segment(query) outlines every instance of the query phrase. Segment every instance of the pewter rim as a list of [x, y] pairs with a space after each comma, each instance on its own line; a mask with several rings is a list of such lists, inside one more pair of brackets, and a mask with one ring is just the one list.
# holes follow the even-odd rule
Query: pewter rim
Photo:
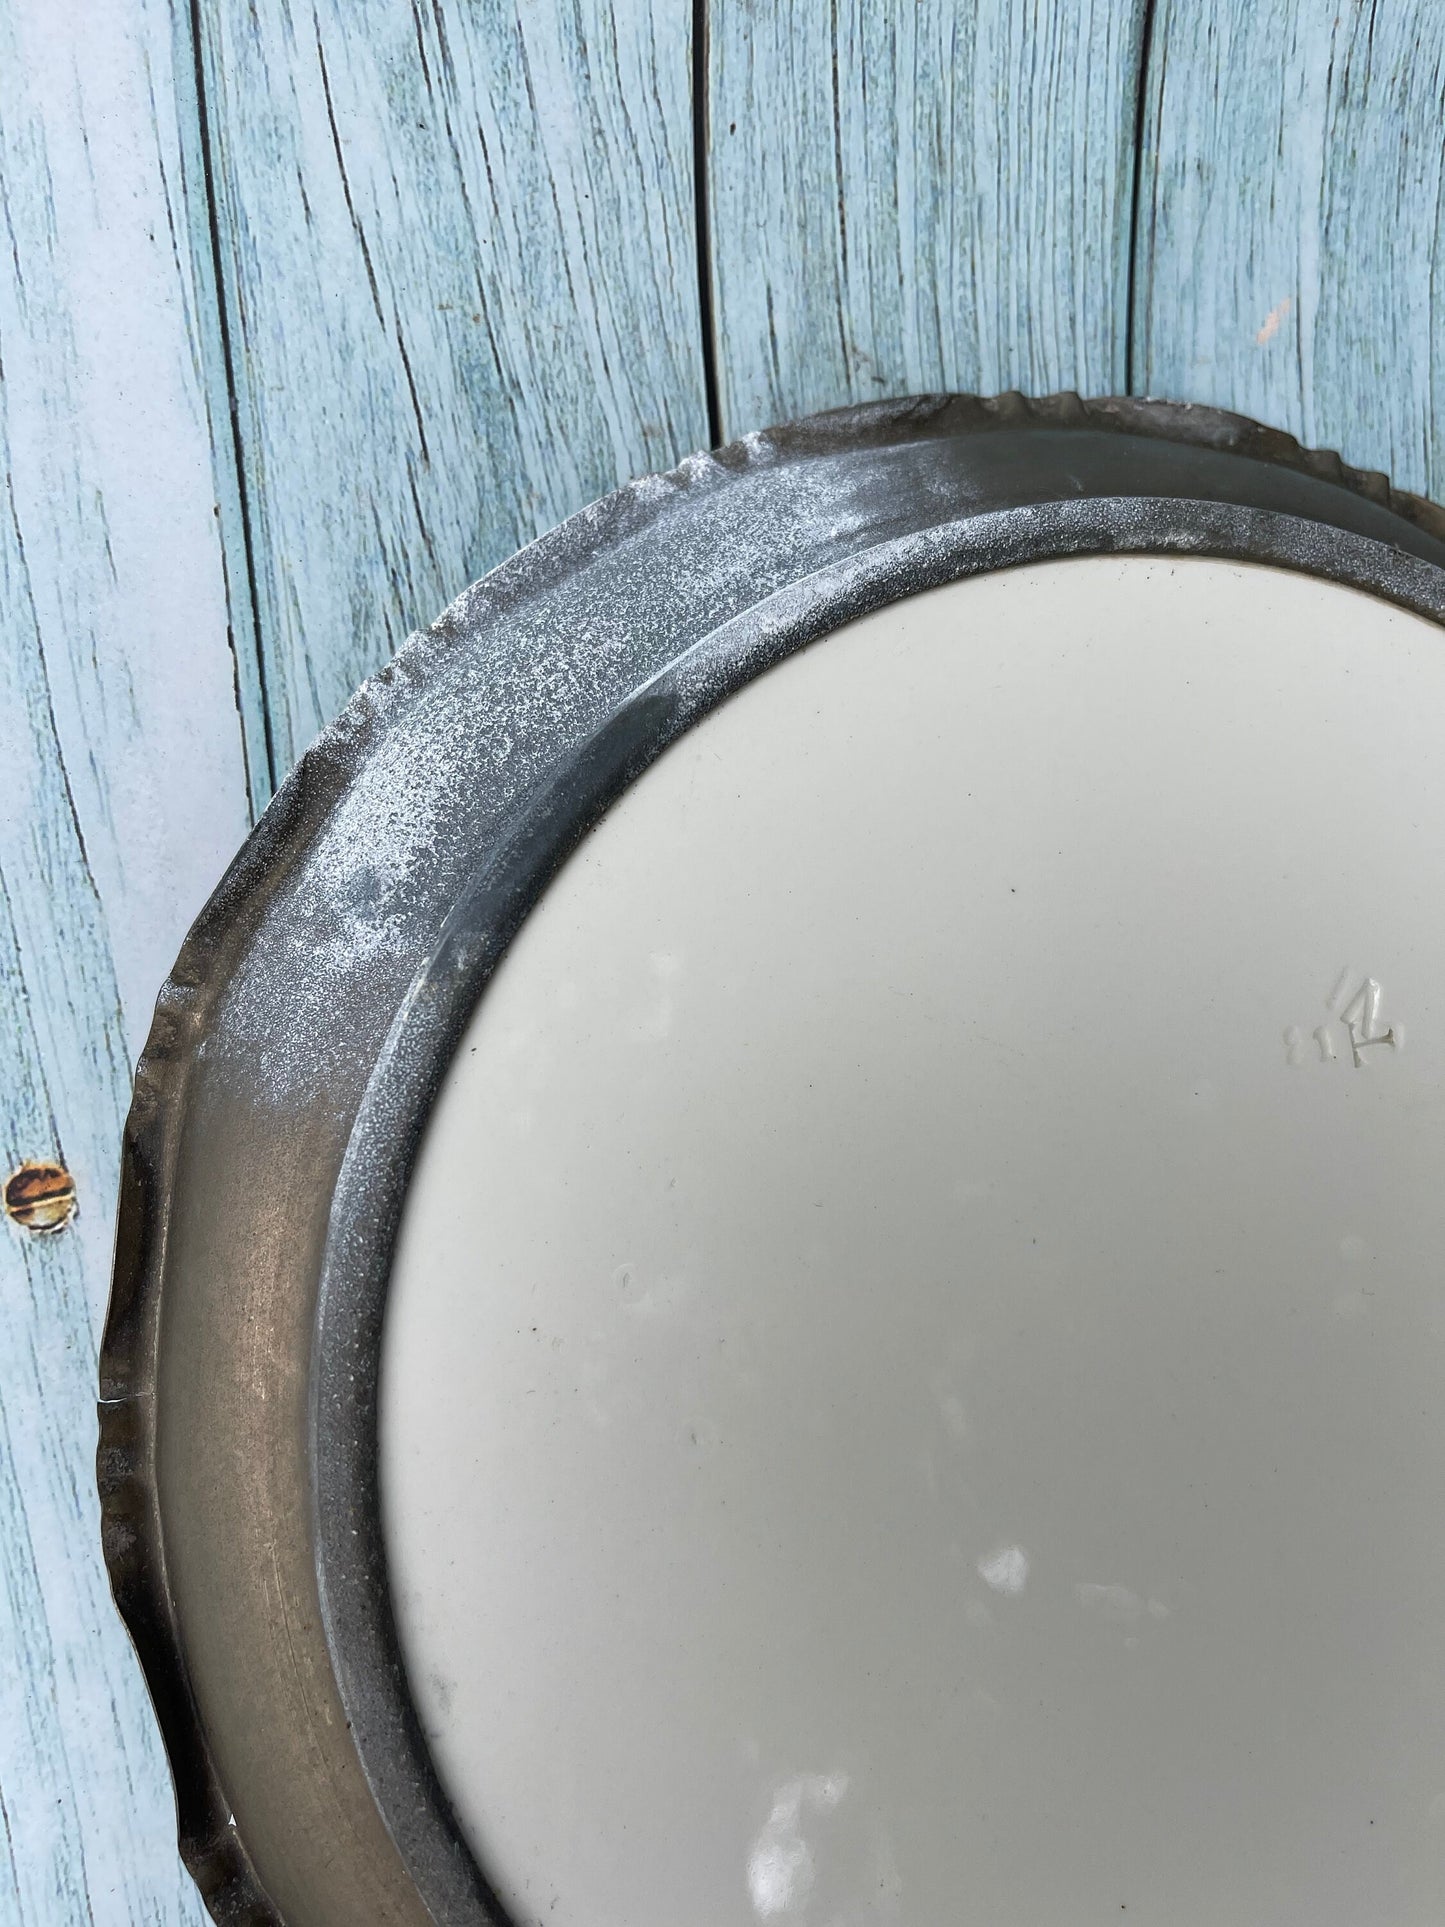
[[[761, 604], [752, 617], [708, 638], [640, 689], [535, 798], [461, 900], [398, 1013], [358, 1114], [334, 1198], [320, 1291], [312, 1401], [312, 1470], [323, 1625], [360, 1758], [394, 1839], [411, 1843], [412, 1874], [439, 1918], [504, 1924], [508, 1919], [477, 1867], [473, 1913], [461, 1912], [462, 1895], [435, 1877], [441, 1841], [425, 1841], [440, 1821], [454, 1838], [455, 1823], [439, 1786], [426, 1810], [411, 1795], [434, 1772], [405, 1685], [405, 1670], [391, 1610], [379, 1509], [377, 1378], [388, 1280], [409, 1181], [437, 1094], [467, 1023], [512, 940], [563, 862], [626, 789], [681, 735], [770, 666], [873, 608], [970, 575], [1084, 554], [1201, 555], [1324, 574], [1316, 525], [1264, 512], [1125, 498], [1067, 508], [1014, 511], [958, 525], [941, 540], [913, 537], [807, 584], [808, 593], [782, 597], [787, 614]], [[1331, 542], [1330, 579], [1398, 601], [1398, 560], [1380, 545], [1340, 536]], [[1445, 600], [1423, 611], [1445, 621]]]
[[[1000, 428], [1100, 431], [1229, 457], [1256, 472], [1236, 477], [1239, 494], [1279, 495], [1280, 472], [1313, 483], [1306, 515], [1183, 496], [1030, 501], [1009, 510], [930, 521], [936, 502], [910, 503], [914, 532], [801, 578], [695, 641], [631, 694], [518, 811], [414, 979], [370, 1076], [336, 1185], [322, 1265], [311, 1384], [313, 1529], [326, 1645], [363, 1773], [410, 1876], [436, 1920], [503, 1920], [455, 1832], [415, 1726], [391, 1631], [368, 1478], [374, 1478], [374, 1436], [366, 1438], [365, 1372], [350, 1405], [336, 1400], [338, 1365], [379, 1312], [404, 1181], [377, 1189], [382, 1142], [411, 1155], [454, 1034], [509, 936], [570, 844], [675, 735], [769, 663], [866, 609], [984, 567], [1104, 548], [1225, 555], [1323, 574], [1445, 621], [1445, 514], [1243, 419], [1166, 404], [1006, 398], [994, 403], [944, 398], [842, 411], [687, 462], [664, 481], [682, 491], [782, 461], [806, 462], [869, 446], [881, 456], [919, 433], [964, 441]], [[319, 820], [385, 731], [362, 692], [285, 785], [193, 929], [159, 1004], [127, 1128], [115, 1285], [103, 1352], [100, 1469], [106, 1556], [118, 1602], [142, 1657], [176, 1774], [181, 1848], [218, 1920], [280, 1921], [230, 1815], [189, 1678], [185, 1646], [166, 1576], [164, 1529], [155, 1469], [154, 1392], [171, 1184], [191, 1072], [219, 997], [245, 952], [255, 909], [290, 863], [302, 863]], [[656, 480], [619, 491], [487, 578], [500, 601], [512, 584], [587, 568], [656, 504]], [[1373, 505], [1372, 522], [1393, 524], [1389, 543], [1343, 529], [1353, 502]], [[425, 681], [431, 637], [411, 641], [389, 673]], [[465, 597], [432, 632], [466, 630]], [[360, 1518], [366, 1545], [349, 1564], [344, 1543]], [[697, 502], [704, 520], [715, 491]]]

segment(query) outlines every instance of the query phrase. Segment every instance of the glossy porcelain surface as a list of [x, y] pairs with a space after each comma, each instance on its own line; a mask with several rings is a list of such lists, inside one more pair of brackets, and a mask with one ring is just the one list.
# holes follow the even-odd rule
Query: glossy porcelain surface
[[479, 1858], [517, 1919], [574, 1927], [738, 1927], [759, 1921], [1029, 1927], [1123, 1919], [1174, 1927], [1418, 1927], [1445, 1918], [1445, 1050], [1445, 641], [1431, 623], [1326, 581], [1208, 560], [1094, 557], [971, 579], [870, 615], [770, 670], [670, 749], [578, 849], [528, 920], [476, 1012], [431, 1122], [406, 1210], [387, 1315], [381, 1389], [383, 1512], [399, 1632], [437, 1767]]

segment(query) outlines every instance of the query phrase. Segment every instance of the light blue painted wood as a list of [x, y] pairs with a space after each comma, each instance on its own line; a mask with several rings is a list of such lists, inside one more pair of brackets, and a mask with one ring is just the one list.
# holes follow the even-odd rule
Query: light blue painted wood
[[251, 819], [260, 816], [278, 783], [262, 669], [245, 498], [232, 396], [225, 310], [220, 296], [218, 256], [208, 161], [204, 102], [200, 92], [193, 9], [170, 0], [173, 29], [173, 58], [169, 72], [179, 164], [179, 194], [171, 180], [173, 219], [184, 222], [188, 260], [181, 264], [180, 280], [210, 430], [217, 524]]
[[[691, 5], [680, 0], [216, 0], [202, 8], [204, 99], [196, 94], [187, 8], [158, 0], [0, 0], [0, 449], [8, 485], [0, 511], [0, 1165], [58, 1152], [77, 1176], [82, 1209], [69, 1231], [43, 1242], [0, 1227], [0, 1651], [19, 1659], [0, 1670], [0, 1922], [197, 1923], [201, 1909], [179, 1868], [161, 1750], [100, 1569], [92, 1474], [95, 1339], [107, 1284], [120, 1119], [152, 999], [190, 918], [246, 829], [247, 776], [257, 803], [367, 671], [477, 573], [614, 482], [707, 441], [694, 219]], [[1142, 0], [708, 0], [706, 188], [719, 388], [728, 433], [817, 407], [929, 387], [1124, 388]], [[1133, 387], [1237, 406], [1443, 495], [1441, 278], [1445, 11], [1433, 1], [1155, 1], [1133, 270]]]
[[49, 0], [9, 0], [0, 13], [0, 203], [0, 455], [7, 485], [0, 506], [0, 1167], [58, 1154], [75, 1175], [80, 1211], [68, 1230], [40, 1240], [0, 1223], [0, 1747], [0, 1919], [30, 1927], [198, 1923], [202, 1910], [178, 1859], [170, 1782], [140, 1676], [111, 1603], [100, 1555], [94, 1477], [96, 1342], [107, 1291], [121, 1119], [155, 991], [192, 915], [247, 824], [246, 799], [200, 366], [201, 323], [184, 239], [170, 13], [163, 0], [56, 8]]
[[714, 0], [711, 8], [709, 178], [720, 392], [728, 434], [844, 402], [939, 389], [1118, 392], [1124, 385], [1132, 158], [1143, 17], [1141, 0], [808, 0]]
[[264, 668], [278, 774], [397, 644], [488, 567], [614, 483], [671, 461], [707, 439], [693, 226], [690, 8], [673, 0], [571, 0], [570, 5], [461, 0], [220, 0], [202, 9], [208, 120]]
[[1142, 391], [1234, 407], [1389, 474], [1398, 485], [1445, 496], [1445, 273], [1445, 9], [1437, 1], [1275, 0], [1201, 7], [1192, 0], [1158, 0], [1148, 80], [1138, 242], [1136, 384]]

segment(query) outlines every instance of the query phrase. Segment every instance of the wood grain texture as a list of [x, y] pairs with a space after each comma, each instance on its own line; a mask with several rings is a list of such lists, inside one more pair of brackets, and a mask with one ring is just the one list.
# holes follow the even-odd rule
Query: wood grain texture
[[1143, 16], [1142, 0], [919, 0], [906, 6], [847, 0], [712, 0], [708, 146], [714, 293], [724, 425], [728, 434], [844, 402], [935, 389], [1118, 392], [1124, 385], [1132, 161]]
[[706, 439], [692, 188], [690, 9], [671, 0], [415, 0], [223, 0], [200, 11], [212, 163], [266, 687], [278, 775], [400, 641], [490, 566], [616, 482], [671, 462]]
[[0, 214], [0, 452], [6, 484], [0, 519], [0, 1164], [58, 1155], [77, 1180], [79, 1214], [68, 1229], [41, 1240], [0, 1223], [0, 1654], [0, 1919], [28, 1923], [198, 1923], [202, 1910], [175, 1854], [172, 1792], [144, 1688], [111, 1602], [101, 1561], [94, 1473], [96, 1341], [107, 1290], [121, 1120], [155, 992], [196, 909], [247, 825], [246, 797], [200, 364], [201, 327], [183, 224], [170, 14], [162, 0], [55, 7], [46, 0], [11, 0], [0, 12]]
[[1258, 416], [1364, 466], [1385, 469], [1399, 486], [1445, 495], [1445, 200], [1445, 11], [1436, 0], [1270, 0], [1199, 6], [1189, 0], [1158, 0], [1147, 81], [1136, 276], [1136, 385], [1140, 391], [1215, 403]]
[[[0, 460], [0, 1176], [22, 1157], [61, 1156], [78, 1179], [79, 1218], [48, 1240], [0, 1227], [0, 1714], [0, 1922], [197, 1923], [202, 1911], [179, 1866], [162, 1751], [100, 1567], [91, 1464], [96, 1335], [107, 1286], [120, 1121], [152, 1000], [186, 926], [273, 784], [366, 674], [478, 573], [612, 484], [708, 440], [698, 283], [690, 0], [205, 0], [198, 80], [186, 0], [0, 0]], [[1145, 55], [1145, 0], [706, 0], [704, 178], [717, 375], [726, 434], [849, 401], [936, 387], [1152, 391], [1236, 407], [1444, 496], [1445, 9], [1434, 0], [1154, 0]]]

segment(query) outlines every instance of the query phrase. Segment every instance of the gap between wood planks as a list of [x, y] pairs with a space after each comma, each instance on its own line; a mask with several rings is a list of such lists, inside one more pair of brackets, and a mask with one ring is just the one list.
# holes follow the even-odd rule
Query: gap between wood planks
[[[258, 611], [254, 535], [239, 421], [236, 371], [224, 278], [223, 255], [202, 44], [201, 0], [191, 0], [189, 12], [199, 158], [210, 246], [213, 304], [219, 332], [220, 361], [224, 372], [226, 415], [224, 424], [211, 425], [217, 465], [225, 452], [235, 493], [234, 525], [239, 537], [245, 585], [245, 600], [241, 607], [231, 589], [229, 547], [223, 522], [221, 553], [226, 582], [228, 626], [247, 778], [248, 801], [253, 824], [260, 816], [277, 788], [277, 761]], [[253, 746], [248, 740], [240, 658], [242, 647], [251, 654], [260, 688], [259, 709], [263, 735], [260, 769], [252, 769]], [[247, 632], [244, 639], [237, 635], [238, 622]]]
[[[1156, 0], [1143, 0], [1143, 5], [1137, 73], [1125, 305], [1125, 392], [1130, 395], [1137, 393], [1136, 324], [1137, 268], [1140, 252], [1140, 227], [1146, 124]], [[1162, 80], [1160, 105], [1162, 113]]]
[[709, 170], [709, 0], [693, 0], [692, 39], [692, 117], [695, 219], [699, 312], [705, 398], [709, 444], [713, 449], [722, 444], [723, 435], [718, 366], [718, 347], [713, 289]]

